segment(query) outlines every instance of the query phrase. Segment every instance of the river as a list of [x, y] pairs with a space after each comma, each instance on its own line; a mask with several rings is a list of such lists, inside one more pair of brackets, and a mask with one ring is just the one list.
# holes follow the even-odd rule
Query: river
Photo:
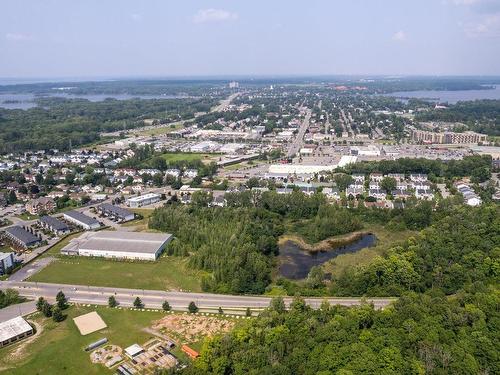
[[280, 263], [279, 270], [279, 274], [286, 278], [299, 280], [306, 278], [309, 272], [312, 267], [321, 265], [331, 259], [343, 254], [354, 253], [364, 248], [373, 246], [376, 242], [376, 236], [373, 234], [364, 234], [360, 239], [350, 244], [326, 251], [313, 253], [301, 249], [297, 244], [292, 241], [287, 241], [280, 245], [280, 252], [279, 259]]
[[429, 99], [427, 100], [443, 103], [455, 104], [459, 101], [469, 101], [487, 99], [493, 99], [500, 100], [500, 85], [487, 85], [494, 87], [493, 89], [475, 90], [438, 91], [434, 90], [412, 91], [403, 91], [384, 94], [384, 96], [390, 96], [403, 99], [410, 98]]

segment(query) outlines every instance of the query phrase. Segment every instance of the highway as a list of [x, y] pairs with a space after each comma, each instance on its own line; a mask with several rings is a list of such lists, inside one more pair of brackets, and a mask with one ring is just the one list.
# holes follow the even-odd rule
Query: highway
[[[4, 290], [8, 288], [17, 290], [21, 296], [35, 299], [42, 297], [53, 301], [57, 293], [61, 290], [71, 302], [84, 304], [107, 305], [109, 296], [114, 295], [119, 304], [126, 307], [132, 306], [135, 298], [139, 296], [146, 308], [161, 308], [163, 302], [167, 300], [174, 310], [186, 310], [189, 303], [193, 300], [199, 308], [205, 309], [222, 307], [228, 309], [243, 309], [248, 307], [256, 309], [268, 307], [271, 297], [260, 296], [232, 295], [226, 295], [206, 293], [192, 293], [172, 291], [170, 292], [154, 290], [131, 289], [59, 284], [32, 282], [0, 281], [0, 289]], [[361, 298], [327, 298], [331, 304], [347, 306], [360, 305]], [[394, 300], [389, 298], [371, 298], [366, 300], [374, 305], [378, 309], [385, 307]], [[325, 298], [305, 298], [306, 302], [314, 308], [318, 308]], [[292, 298], [286, 296], [285, 303], [289, 304]]]

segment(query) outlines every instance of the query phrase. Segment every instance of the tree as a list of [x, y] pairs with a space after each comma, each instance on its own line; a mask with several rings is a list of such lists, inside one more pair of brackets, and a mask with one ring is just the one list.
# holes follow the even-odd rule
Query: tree
[[62, 310], [66, 309], [68, 307], [67, 304], [67, 300], [63, 292], [61, 291], [59, 291], [56, 296], [56, 298], [57, 306]]
[[284, 313], [286, 311], [286, 307], [284, 301], [282, 297], [276, 297], [272, 299], [270, 303], [270, 310], [274, 311], [280, 314]]
[[44, 298], [43, 297], [39, 297], [36, 303], [36, 305], [37, 311], [41, 312], [44, 304], [46, 302]]
[[118, 302], [117, 302], [115, 297], [113, 295], [108, 298], [108, 306], [112, 308], [116, 307], [118, 304]]
[[63, 314], [61, 309], [60, 309], [57, 305], [52, 308], [52, 317], [55, 322], [60, 322], [64, 320], [65, 319], [65, 315]]
[[7, 197], [7, 201], [9, 204], [13, 204], [17, 202], [17, 197], [14, 191], [12, 190], [8, 193]]
[[133, 303], [133, 306], [136, 308], [140, 309], [144, 307], [144, 305], [142, 301], [139, 297], [136, 297]]
[[197, 313], [199, 309], [196, 305], [195, 302], [191, 301], [188, 306], [188, 309], [189, 313]]
[[197, 191], [192, 194], [191, 199], [192, 204], [197, 207], [207, 207], [212, 202], [213, 198], [213, 197], [212, 193], [207, 192], [203, 191]]
[[340, 173], [335, 175], [334, 178], [335, 183], [336, 183], [339, 190], [340, 191], [344, 191], [349, 185], [353, 183], [353, 178], [349, 175], [344, 173]]
[[321, 266], [313, 266], [310, 270], [308, 274], [306, 282], [307, 286], [313, 289], [319, 288], [323, 286], [323, 281], [325, 277], [325, 275]]
[[41, 310], [42, 314], [46, 317], [50, 317], [52, 314], [52, 308], [51, 304], [44, 300], [42, 304]]
[[387, 192], [388, 193], [390, 193], [397, 188], [397, 182], [395, 178], [391, 177], [384, 177], [381, 182], [380, 184], [381, 188]]
[[256, 177], [251, 177], [247, 182], [246, 184], [249, 189], [260, 186], [259, 185], [259, 179]]
[[164, 301], [162, 305], [163, 310], [167, 312], [171, 310], [171, 307], [168, 301]]

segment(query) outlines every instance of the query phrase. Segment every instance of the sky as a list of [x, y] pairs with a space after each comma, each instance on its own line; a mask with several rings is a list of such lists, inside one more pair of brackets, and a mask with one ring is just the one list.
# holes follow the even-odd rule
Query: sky
[[67, 77], [155, 77], [233, 75], [347, 75], [352, 74], [375, 75], [500, 75], [500, 0], [212, 0], [5, 0], [0, 0], [0, 78]]

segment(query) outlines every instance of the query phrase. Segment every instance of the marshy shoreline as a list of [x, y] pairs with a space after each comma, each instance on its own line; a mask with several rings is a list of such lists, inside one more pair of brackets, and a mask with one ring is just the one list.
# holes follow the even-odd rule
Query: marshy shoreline
[[286, 234], [280, 237], [277, 244], [281, 245], [287, 242], [292, 242], [303, 250], [313, 254], [315, 253], [322, 252], [333, 251], [340, 247], [344, 246], [349, 245], [361, 239], [367, 235], [371, 235], [374, 233], [367, 231], [357, 231], [346, 235], [342, 235], [338, 236], [330, 237], [314, 244], [307, 243], [305, 239], [301, 236], [296, 234]]

